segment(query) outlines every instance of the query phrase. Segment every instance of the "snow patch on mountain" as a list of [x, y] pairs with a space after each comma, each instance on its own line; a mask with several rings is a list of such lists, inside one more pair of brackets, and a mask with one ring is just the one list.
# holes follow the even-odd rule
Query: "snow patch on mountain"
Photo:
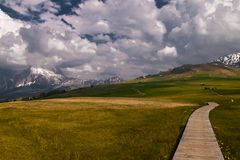
[[15, 71], [0, 70], [0, 74], [2, 75], [0, 78], [0, 91], [6, 91], [12, 89], [20, 88], [29, 87], [33, 89], [40, 89], [49, 90], [56, 89], [60, 88], [69, 90], [84, 87], [93, 86], [103, 84], [108, 84], [115, 83], [123, 81], [120, 77], [116, 76], [98, 80], [94, 79], [85, 80], [78, 78], [71, 78], [67, 77], [60, 71], [59, 71], [55, 69], [51, 70], [39, 67], [30, 67], [28, 68], [23, 70], [17, 73], [15, 73]]
[[54, 73], [53, 71], [42, 68], [39, 68], [31, 67], [31, 69], [30, 69], [32, 74], [36, 75], [40, 75], [44, 76], [48, 78], [58, 78], [58, 79], [62, 78], [62, 75]]
[[65, 88], [70, 90], [79, 88], [84, 87], [88, 87], [97, 85], [108, 84], [118, 83], [123, 81], [123, 79], [117, 76], [114, 76], [106, 79], [96, 80], [92, 79], [86, 80], [70, 78], [69, 79], [65, 81], [56, 88]]
[[21, 87], [25, 87], [34, 85], [43, 86], [50, 86], [48, 87], [55, 86], [61, 84], [64, 79], [64, 76], [56, 73], [50, 70], [49, 70], [42, 68], [31, 67], [29, 68], [21, 73], [22, 74], [17, 75], [15, 78], [16, 85], [14, 86], [17, 88]]
[[214, 62], [220, 63], [225, 65], [226, 66], [236, 67], [240, 67], [240, 53], [232, 53], [234, 54], [230, 54], [225, 56], [220, 57], [215, 61]]
[[16, 85], [17, 88], [26, 86], [30, 86], [36, 83], [36, 81], [32, 81], [34, 82], [23, 82]]

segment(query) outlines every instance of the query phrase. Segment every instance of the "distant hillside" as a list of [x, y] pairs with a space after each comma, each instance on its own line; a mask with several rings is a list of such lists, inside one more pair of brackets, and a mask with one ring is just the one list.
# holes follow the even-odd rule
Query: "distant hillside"
[[213, 63], [208, 63], [210, 64], [205, 64], [189, 65], [185, 65], [178, 67], [172, 69], [168, 71], [162, 72], [159, 73], [159, 76], [173, 76], [177, 77], [182, 76], [189, 77], [193, 76], [197, 74], [200, 75], [204, 75], [212, 77], [231, 77], [240, 76], [240, 69], [238, 68], [232, 67], [228, 67], [218, 63], [219, 64]]
[[195, 74], [205, 74], [211, 76], [225, 77], [240, 76], [240, 53], [232, 53], [234, 54], [229, 54], [218, 58], [209, 63], [205, 64], [189, 65], [183, 65], [179, 67], [177, 67], [165, 72], [160, 72], [159, 75], [164, 76], [169, 76], [174, 75], [172, 76], [180, 75], [187, 76], [191, 76]]
[[[125, 96], [129, 97], [130, 96], [136, 97], [137, 96], [146, 96], [142, 90], [149, 89], [153, 89], [160, 86], [154, 84], [155, 82], [164, 84], [165, 80], [185, 80], [193, 78], [200, 80], [202, 79], [221, 78], [229, 79], [234, 78], [240, 78], [240, 69], [237, 64], [239, 63], [239, 58], [240, 54], [233, 54], [221, 57], [214, 61], [210, 63], [193, 65], [189, 64], [178, 67], [153, 75], [143, 76], [136, 79], [117, 84], [112, 84], [114, 83], [123, 81], [118, 77], [110, 77], [109, 79], [101, 80], [91, 80], [85, 81], [78, 79], [70, 79], [65, 77], [60, 73], [58, 73], [44, 69], [36, 69], [32, 68], [22, 73], [18, 74], [13, 79], [9, 78], [12, 74], [7, 74], [8, 72], [1, 72], [7, 75], [5, 79], [2, 75], [0, 88], [5, 92], [0, 97], [0, 98], [17, 97], [31, 97], [35, 96], [43, 98], [65, 97], [80, 96]], [[139, 84], [141, 85], [139, 90]]]
[[102, 85], [77, 89], [69, 91], [58, 90], [50, 92], [42, 97], [40, 98], [54, 98], [77, 97], [156, 97], [162, 95], [166, 96], [173, 95], [179, 92], [182, 92], [192, 94], [193, 90], [191, 87], [196, 87], [196, 90], [202, 90], [203, 88], [201, 85], [202, 83], [207, 84], [208, 82], [215, 83], [219, 81], [225, 81], [229, 82], [233, 81], [233, 83], [240, 81], [240, 69], [227, 67], [221, 65], [209, 64], [200, 64], [198, 65], [184, 65], [180, 67], [175, 68], [165, 72], [161, 72], [158, 74], [144, 77], [140, 77], [134, 80], [127, 81], [122, 83], [107, 85]]

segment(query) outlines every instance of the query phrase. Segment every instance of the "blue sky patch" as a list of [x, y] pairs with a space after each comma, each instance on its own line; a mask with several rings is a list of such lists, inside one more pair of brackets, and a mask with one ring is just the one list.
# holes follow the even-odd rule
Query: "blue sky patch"
[[39, 12], [34, 12], [30, 10], [29, 11], [30, 14], [29, 15], [25, 15], [18, 12], [9, 7], [6, 6], [2, 4], [0, 4], [0, 9], [4, 12], [8, 14], [11, 18], [18, 19], [24, 21], [30, 21], [34, 23], [39, 23], [44, 21], [42, 19], [41, 21], [40, 14]]
[[[30, 21], [34, 23], [39, 23], [44, 22], [40, 17], [41, 14], [47, 11], [43, 6], [41, 8], [41, 3], [39, 7], [41, 9], [38, 11], [33, 11], [29, 9], [28, 10], [28, 15], [22, 14], [11, 8], [0, 3], [0, 9], [6, 13], [11, 17], [17, 19], [19, 19], [25, 21]], [[76, 14], [73, 10], [73, 8], [79, 7], [77, 6], [81, 3], [88, 0], [50, 0], [60, 6], [59, 10], [58, 11], [55, 15], [59, 16], [60, 15], [71, 15]], [[169, 3], [169, 0], [155, 0], [156, 2], [156, 6], [159, 8]], [[108, 0], [98, 0], [101, 1], [105, 2]], [[66, 21], [63, 20], [63, 22], [67, 24]], [[69, 22], [68, 24], [70, 25]]]
[[103, 36], [107, 36], [109, 37], [111, 42], [114, 42], [119, 39], [128, 39], [129, 37], [121, 35], [118, 35], [114, 33], [98, 33], [100, 34], [96, 34], [92, 35], [88, 34], [81, 35], [81, 38], [86, 39], [91, 42], [93, 42], [97, 44], [103, 44], [109, 42], [109, 41], [103, 39], [99, 39], [96, 37], [102, 34]]

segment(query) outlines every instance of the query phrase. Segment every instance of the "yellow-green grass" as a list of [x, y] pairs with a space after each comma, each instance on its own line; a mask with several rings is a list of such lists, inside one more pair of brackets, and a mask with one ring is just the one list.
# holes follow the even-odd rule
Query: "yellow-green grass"
[[110, 85], [105, 85], [79, 89], [65, 93], [55, 94], [49, 94], [46, 100], [6, 103], [0, 104], [0, 144], [0, 158], [11, 159], [111, 159], [170, 159], [174, 151], [187, 119], [193, 110], [208, 101], [214, 101], [222, 105], [211, 113], [211, 119], [218, 139], [223, 149], [224, 156], [239, 159], [239, 144], [240, 132], [238, 126], [240, 126], [239, 111], [240, 78], [236, 77], [217, 77], [209, 76], [203, 73], [198, 73], [188, 78], [179, 76], [173, 77], [152, 77], [147, 79], [132, 81], [125, 83]]
[[217, 108], [210, 113], [210, 119], [212, 123], [215, 132], [220, 146], [226, 160], [239, 160], [240, 158], [240, 94], [238, 89], [238, 93], [236, 93], [236, 89], [232, 90], [232, 92], [231, 93], [228, 89], [225, 93], [225, 95], [223, 90], [221, 90], [225, 97], [229, 97], [220, 102], [220, 107]]
[[180, 101], [186, 103], [192, 103], [201, 105], [205, 102], [214, 101], [220, 104], [220, 107], [211, 112], [211, 121], [213, 124], [216, 135], [225, 157], [230, 157], [233, 159], [240, 159], [240, 116], [240, 77], [218, 77], [210, 76], [201, 73], [197, 73], [188, 78], [179, 76], [165, 77], [153, 77], [145, 79], [133, 81], [123, 84], [118, 84], [107, 86], [98, 86], [91, 88], [86, 88], [80, 89], [65, 93], [54, 95], [50, 95], [46, 98], [70, 97], [89, 96], [93, 96], [97, 97], [101, 95], [107, 97], [127, 97], [150, 98], [154, 98], [165, 99], [175, 101]]
[[[220, 99], [214, 92], [219, 92], [221, 95], [221, 90], [228, 89], [231, 91], [235, 90], [239, 92], [237, 89], [240, 84], [240, 78], [231, 78], [213, 77], [209, 77], [205, 75], [196, 75], [190, 78], [178, 78], [176, 79], [160, 77], [150, 78], [150, 80], [147, 79], [132, 81], [128, 83], [124, 83], [111, 85], [104, 85], [86, 88], [82, 88], [64, 93], [54, 94], [48, 94], [47, 98], [55, 98], [78, 97], [121, 97], [144, 98], [153, 98], [170, 99], [176, 101], [183, 101], [187, 102], [200, 103], [205, 102], [211, 100]], [[209, 90], [215, 87], [215, 90]], [[204, 89], [208, 87], [210, 89]]]
[[150, 159], [170, 159], [178, 142], [178, 140], [189, 116], [196, 107], [195, 105], [167, 100], [152, 99], [112, 98], [69, 98], [67, 99], [34, 101], [3, 103], [0, 104], [0, 160], [89, 160], [95, 160], [96, 159], [103, 160]]

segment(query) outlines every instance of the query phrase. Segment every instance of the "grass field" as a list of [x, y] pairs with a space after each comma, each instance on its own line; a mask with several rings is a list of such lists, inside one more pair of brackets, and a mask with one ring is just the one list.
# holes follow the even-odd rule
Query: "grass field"
[[224, 99], [226, 97], [217, 95], [216, 93], [229, 95], [227, 92], [236, 92], [237, 97], [240, 91], [239, 86], [240, 82], [240, 78], [231, 78], [211, 77], [204, 75], [199, 74], [189, 78], [170, 78], [156, 77], [147, 79], [137, 80], [126, 83], [117, 84], [111, 85], [104, 85], [86, 88], [82, 88], [74, 90], [69, 92], [57, 94], [50, 94], [43, 98], [47, 99], [56, 98], [79, 97], [121, 97], [144, 98], [157, 98], [188, 102], [195, 103], [203, 103], [207, 101]]
[[224, 154], [225, 158], [225, 159], [238, 160], [240, 157], [240, 106], [239, 104], [237, 105], [232, 105], [222, 106], [212, 112], [210, 117], [214, 127], [215, 132], [217, 136], [218, 140]]
[[206, 102], [210, 101], [214, 101], [220, 104], [220, 107], [210, 113], [210, 117], [220, 145], [226, 158], [235, 159], [240, 159], [240, 144], [238, 140], [240, 139], [240, 119], [239, 115], [240, 109], [240, 78], [232, 77], [215, 77], [200, 73], [187, 77], [153, 77], [119, 84], [98, 86], [79, 89], [64, 93], [54, 94], [50, 94], [42, 100], [20, 102], [4, 103], [0, 104], [0, 159], [57, 159], [121, 159], [170, 159], [174, 151], [187, 120], [192, 111]]
[[[179, 137], [189, 116], [196, 107], [189, 104], [179, 103], [168, 101], [144, 100], [121, 98], [117, 99], [83, 98], [79, 99], [73, 98], [67, 99], [39, 101], [15, 102], [0, 105], [0, 160], [7, 160], [73, 160], [82, 159], [86, 160], [105, 159], [124, 159], [169, 159], [176, 146]], [[169, 107], [165, 104], [168, 103]]]
[[219, 94], [217, 99], [214, 101], [216, 101], [221, 105], [210, 113], [210, 118], [220, 146], [224, 155], [225, 159], [230, 160], [236, 160], [240, 159], [240, 81], [236, 79], [236, 81], [231, 81], [219, 84], [218, 83], [220, 82], [211, 83], [212, 86], [216, 86], [218, 87], [217, 92]]
[[172, 77], [166, 79], [162, 77], [156, 77], [134, 81], [131, 81], [131, 83], [124, 84], [120, 84], [108, 86], [98, 86], [91, 88], [84, 88], [61, 94], [51, 95], [46, 98], [60, 97], [64, 97], [93, 96], [97, 97], [101, 95], [107, 97], [116, 97], [120, 96], [125, 97], [153, 98], [169, 99], [175, 101], [179, 101], [198, 104], [200, 105], [208, 101], [214, 101], [220, 104], [220, 106], [212, 112], [210, 117], [214, 127], [215, 132], [222, 149], [224, 155], [226, 159], [231, 159], [235, 160], [240, 159], [240, 141], [239, 143], [240, 135], [240, 116], [240, 78], [236, 77], [219, 77], [209, 76], [205, 74], [196, 74], [193, 76], [186, 79], [186, 76], [178, 77]]

